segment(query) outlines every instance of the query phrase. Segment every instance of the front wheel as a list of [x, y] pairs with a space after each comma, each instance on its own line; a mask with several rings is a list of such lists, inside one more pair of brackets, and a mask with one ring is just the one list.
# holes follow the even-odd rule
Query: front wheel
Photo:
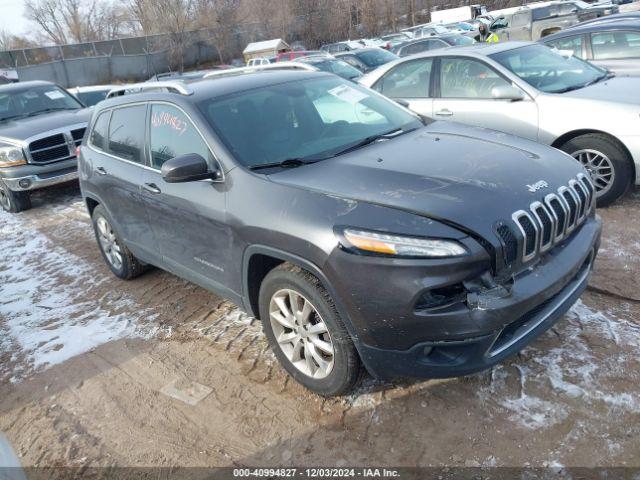
[[611, 204], [624, 194], [632, 182], [633, 170], [631, 160], [628, 154], [616, 140], [604, 134], [585, 134], [570, 140], [561, 146], [562, 150], [569, 154], [581, 163], [589, 173], [595, 187], [597, 206], [603, 207]]
[[271, 347], [281, 364], [294, 379], [312, 391], [325, 396], [341, 395], [352, 390], [357, 382], [361, 369], [360, 360], [351, 338], [342, 321], [331, 297], [317, 278], [301, 268], [286, 263], [277, 267], [266, 276], [260, 288], [259, 309], [264, 331]]
[[17, 213], [31, 208], [31, 201], [29, 192], [25, 191], [13, 191], [0, 179], [0, 207], [7, 212]]

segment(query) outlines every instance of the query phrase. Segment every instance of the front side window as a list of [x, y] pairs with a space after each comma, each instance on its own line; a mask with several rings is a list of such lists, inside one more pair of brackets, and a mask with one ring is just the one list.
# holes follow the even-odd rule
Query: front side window
[[0, 92], [0, 122], [6, 120], [36, 116], [54, 111], [65, 110], [74, 110], [83, 108], [82, 104], [66, 91], [54, 85], [41, 85], [37, 86], [32, 86], [21, 89], [11, 89], [5, 92]]
[[206, 119], [225, 145], [240, 163], [248, 167], [280, 162], [290, 159], [313, 161], [325, 159], [338, 154], [370, 137], [391, 132], [399, 133], [420, 127], [420, 120], [391, 101], [370, 90], [336, 76], [300, 80], [270, 85], [200, 102], [199, 107]]
[[110, 116], [111, 116], [111, 111], [107, 111], [100, 114], [95, 123], [90, 135], [90, 143], [95, 147], [101, 150], [106, 151]]
[[594, 59], [599, 60], [603, 60], [627, 58], [636, 58], [640, 57], [640, 33], [634, 32], [627, 32], [617, 31], [615, 32], [593, 33], [591, 39], [593, 55]]
[[144, 150], [143, 148], [145, 135], [146, 113], [146, 105], [136, 105], [138, 106], [124, 107], [113, 110], [109, 127], [108, 152], [115, 156], [137, 163], [144, 164]]
[[150, 128], [149, 136], [151, 156], [151, 167], [160, 169], [165, 161], [187, 154], [198, 154], [212, 164], [213, 157], [207, 145], [188, 117], [181, 111], [173, 106], [161, 104], [153, 104], [151, 107]]
[[510, 82], [507, 81], [491, 68], [483, 62], [472, 59], [460, 58], [442, 58], [441, 63], [441, 98], [465, 98], [486, 99], [491, 98], [491, 92], [494, 87], [501, 86], [509, 86]]
[[420, 60], [407, 61], [396, 66], [388, 72], [374, 85], [374, 89], [391, 98], [427, 98], [429, 95], [429, 88], [431, 76], [432, 64], [432, 59], [422, 59]]
[[583, 58], [583, 38], [581, 34], [576, 36], [567, 37], [552, 41], [548, 41], [547, 45], [557, 49], [557, 50], [570, 51], [572, 52], [572, 54], [580, 58]]
[[490, 55], [491, 58], [537, 89], [549, 93], [561, 93], [581, 88], [606, 78], [608, 74], [604, 70], [573, 56], [567, 58], [557, 51], [542, 45], [530, 45], [523, 47], [508, 50]]

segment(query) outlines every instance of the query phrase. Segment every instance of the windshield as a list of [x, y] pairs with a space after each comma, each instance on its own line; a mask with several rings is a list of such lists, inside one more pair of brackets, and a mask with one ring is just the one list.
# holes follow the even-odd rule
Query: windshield
[[471, 44], [476, 43], [474, 39], [465, 36], [459, 35], [450, 35], [452, 36], [443, 37], [443, 41], [444, 40], [451, 45], [458, 46], [470, 45]]
[[561, 93], [581, 88], [606, 78], [608, 72], [573, 56], [565, 57], [559, 52], [542, 45], [532, 45], [505, 51], [489, 56], [532, 86], [544, 92], [551, 93]]
[[423, 126], [418, 118], [376, 93], [341, 78], [331, 76], [278, 84], [241, 92], [224, 97], [210, 99], [200, 103], [199, 108], [209, 123], [227, 147], [244, 166], [251, 167], [294, 159], [310, 162], [330, 157], [358, 144], [371, 137], [396, 131], [400, 133]]
[[101, 101], [105, 100], [106, 96], [111, 90], [107, 89], [105, 90], [95, 91], [77, 92], [76, 96], [85, 106], [89, 107], [94, 106]]
[[386, 50], [380, 49], [374, 49], [370, 50], [356, 51], [354, 53], [369, 67], [376, 67], [397, 59], [399, 58], [394, 54]]
[[362, 72], [350, 65], [345, 62], [340, 60], [335, 60], [330, 59], [322, 61], [307, 62], [320, 70], [335, 74], [344, 78], [351, 79], [362, 76]]
[[33, 116], [55, 110], [79, 109], [84, 107], [76, 99], [67, 92], [56, 86], [43, 85], [37, 86], [26, 87], [20, 90], [12, 89], [6, 92], [0, 92], [0, 121], [22, 117]]

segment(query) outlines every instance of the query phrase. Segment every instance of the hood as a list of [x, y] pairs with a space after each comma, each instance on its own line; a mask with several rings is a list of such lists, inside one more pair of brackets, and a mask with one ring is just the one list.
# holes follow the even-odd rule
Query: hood
[[640, 105], [640, 95], [637, 94], [640, 92], [640, 77], [614, 77], [607, 80], [599, 82], [584, 88], [564, 93], [561, 95], [571, 98], [583, 99]]
[[18, 141], [23, 141], [35, 135], [43, 134], [50, 130], [58, 130], [67, 126], [71, 126], [79, 124], [86, 124], [91, 117], [92, 109], [79, 109], [77, 110], [71, 110], [47, 113], [32, 117], [18, 119], [4, 122], [0, 122], [0, 138], [10, 139]]
[[[447, 223], [468, 233], [478, 235], [497, 246], [497, 238], [493, 232], [495, 221], [510, 221], [512, 213], [519, 209], [528, 209], [531, 203], [565, 185], [580, 172], [587, 173], [575, 160], [558, 150], [513, 136], [489, 130], [445, 122], [435, 122], [429, 126], [393, 139], [379, 142], [342, 156], [307, 166], [286, 170], [270, 175], [272, 181], [341, 197], [400, 209]], [[548, 185], [532, 193], [528, 187], [543, 180]]]

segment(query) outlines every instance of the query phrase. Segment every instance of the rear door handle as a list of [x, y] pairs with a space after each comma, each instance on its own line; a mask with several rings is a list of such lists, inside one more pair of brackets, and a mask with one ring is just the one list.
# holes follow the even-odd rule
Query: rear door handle
[[100, 175], [107, 175], [107, 172], [105, 168], [100, 166], [95, 169], [95, 172]]
[[434, 113], [437, 115], [440, 116], [452, 116], [453, 114], [453, 112], [447, 109], [442, 109]]
[[160, 194], [161, 192], [160, 188], [155, 184], [153, 183], [145, 183], [142, 187], [143, 187], [143, 189], [153, 194]]

